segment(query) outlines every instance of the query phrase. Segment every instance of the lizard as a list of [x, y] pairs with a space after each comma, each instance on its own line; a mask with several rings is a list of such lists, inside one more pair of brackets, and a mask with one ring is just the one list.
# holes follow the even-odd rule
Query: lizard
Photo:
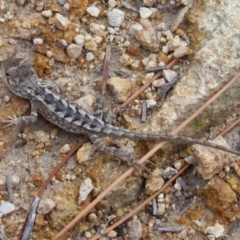
[[240, 152], [234, 150], [211, 142], [179, 135], [174, 135], [163, 133], [144, 133], [120, 128], [109, 123], [97, 115], [87, 113], [86, 111], [63, 99], [52, 91], [43, 86], [40, 82], [37, 74], [28, 61], [22, 58], [16, 58], [14, 57], [2, 62], [2, 70], [4, 74], [4, 79], [7, 86], [13, 94], [30, 101], [31, 107], [31, 112], [29, 116], [18, 117], [14, 116], [3, 122], [9, 123], [5, 126], [18, 125], [22, 125], [36, 122], [37, 120], [38, 114], [42, 115], [45, 119], [64, 130], [74, 134], [87, 135], [99, 150], [127, 160], [132, 164], [136, 163], [136, 159], [132, 154], [112, 146], [104, 146], [99, 138], [105, 136], [134, 139], [168, 141], [181, 141], [181, 143], [192, 144], [197, 144], [225, 151], [236, 155], [240, 155]]

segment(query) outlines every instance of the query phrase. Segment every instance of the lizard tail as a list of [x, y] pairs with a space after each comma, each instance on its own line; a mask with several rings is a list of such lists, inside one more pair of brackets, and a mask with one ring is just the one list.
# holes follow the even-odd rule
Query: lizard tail
[[240, 156], [240, 152], [234, 150], [214, 143], [212, 142], [204, 141], [197, 139], [195, 139], [188, 137], [177, 135], [161, 134], [149, 133], [135, 132], [123, 129], [116, 129], [107, 128], [103, 129], [103, 133], [110, 135], [114, 137], [120, 137], [118, 138], [124, 137], [134, 139], [150, 140], [169, 141], [178, 141], [184, 144], [197, 144], [217, 149], [231, 153]]

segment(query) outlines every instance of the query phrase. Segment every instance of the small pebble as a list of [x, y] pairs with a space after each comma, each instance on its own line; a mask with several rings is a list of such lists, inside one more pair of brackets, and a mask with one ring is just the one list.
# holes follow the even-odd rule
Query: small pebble
[[87, 231], [84, 233], [84, 235], [86, 238], [90, 238], [92, 236], [91, 232]]
[[70, 150], [71, 149], [69, 144], [64, 144], [61, 148], [59, 152], [63, 154], [65, 154], [69, 152]]
[[178, 73], [169, 69], [165, 70], [163, 70], [163, 76], [168, 82], [172, 82], [170, 81], [175, 77], [176, 77], [177, 74]]
[[34, 44], [37, 45], [42, 45], [43, 43], [43, 39], [41, 38], [34, 38], [33, 41]]
[[174, 57], [177, 58], [183, 57], [183, 56], [192, 54], [193, 52], [192, 50], [187, 47], [181, 46], [183, 47], [179, 47], [176, 49], [175, 50], [173, 54]]
[[94, 60], [95, 58], [94, 54], [92, 52], [88, 52], [86, 55], [86, 61], [88, 61], [89, 62]]
[[3, 99], [5, 103], [6, 103], [10, 102], [11, 98], [9, 97], [11, 96], [5, 95]]
[[73, 39], [74, 41], [77, 45], [83, 46], [85, 42], [85, 36], [81, 34], [76, 35]]
[[64, 39], [60, 39], [60, 42], [62, 46], [67, 47], [68, 44], [66, 40]]
[[70, 22], [69, 22], [68, 18], [67, 18], [61, 14], [60, 13], [56, 13], [54, 17], [54, 22], [56, 26], [56, 28], [58, 28], [60, 30], [66, 30]]
[[86, 178], [82, 183], [80, 187], [79, 192], [78, 204], [79, 204], [87, 199], [88, 196], [93, 189], [94, 185], [93, 187], [92, 180], [90, 178]]
[[15, 205], [9, 202], [3, 201], [1, 201], [0, 208], [0, 214], [1, 214], [5, 215], [10, 213], [14, 211], [15, 209]]
[[146, 100], [147, 106], [147, 108], [150, 109], [156, 106], [157, 104], [158, 103], [154, 100], [152, 99], [148, 99]]
[[65, 4], [65, 0], [57, 0], [57, 1], [60, 5], [64, 5]]
[[75, 59], [79, 57], [81, 55], [82, 51], [82, 47], [76, 44], [70, 44], [67, 48], [67, 52], [69, 57], [73, 59]]
[[88, 14], [94, 17], [98, 17], [100, 12], [99, 8], [94, 6], [91, 6], [87, 8], [87, 12], [90, 13]]
[[42, 10], [42, 15], [47, 18], [49, 18], [53, 16], [53, 12], [50, 10], [44, 10], [43, 12]]
[[125, 16], [124, 12], [119, 9], [115, 9], [117, 8], [114, 9], [108, 13], [108, 24], [113, 27], [120, 27], [120, 26], [122, 23], [124, 19], [124, 14]]
[[149, 8], [143, 7], [141, 7], [139, 11], [140, 13], [141, 18], [145, 19], [149, 18], [152, 14], [152, 12]]
[[49, 213], [55, 208], [56, 204], [53, 200], [49, 198], [44, 198], [46, 199], [41, 199], [39, 203], [38, 209], [37, 210], [38, 214], [47, 214]]
[[70, 8], [70, 4], [68, 3], [66, 3], [62, 6], [67, 10], [71, 9]]
[[105, 235], [110, 238], [113, 238], [117, 237], [117, 232], [113, 230], [110, 231]]
[[96, 214], [94, 213], [90, 213], [88, 216], [88, 221], [92, 223], [93, 223], [97, 222], [98, 218]]

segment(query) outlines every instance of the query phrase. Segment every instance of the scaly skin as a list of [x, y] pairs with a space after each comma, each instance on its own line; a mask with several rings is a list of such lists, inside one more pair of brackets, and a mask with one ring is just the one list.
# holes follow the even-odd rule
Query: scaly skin
[[133, 161], [133, 157], [114, 147], [104, 147], [97, 138], [103, 136], [126, 137], [126, 138], [152, 140], [168, 141], [177, 140], [183, 143], [192, 144], [198, 144], [218, 149], [238, 155], [240, 155], [240, 152], [209, 142], [182, 136], [163, 134], [145, 133], [130, 131], [126, 129], [121, 129], [105, 122], [101, 119], [94, 116], [60, 98], [61, 97], [40, 85], [37, 74], [31, 66], [26, 60], [19, 58], [12, 58], [2, 63], [2, 67], [6, 74], [5, 79], [6, 84], [11, 91], [18, 96], [27, 99], [31, 102], [31, 114], [30, 116], [18, 118], [14, 116], [7, 120], [8, 124], [7, 126], [12, 125], [28, 124], [37, 120], [38, 113], [46, 119], [64, 130], [76, 134], [81, 134], [88, 135], [93, 142], [101, 150], [117, 156], [129, 158]]

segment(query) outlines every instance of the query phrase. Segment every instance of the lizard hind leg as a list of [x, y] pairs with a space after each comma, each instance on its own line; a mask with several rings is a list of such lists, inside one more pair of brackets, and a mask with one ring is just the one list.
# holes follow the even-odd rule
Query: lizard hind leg
[[133, 154], [132, 154], [128, 152], [117, 148], [112, 146], [106, 146], [101, 142], [101, 138], [95, 134], [90, 134], [88, 135], [93, 144], [101, 151], [112, 155], [122, 159], [126, 160], [130, 166], [134, 166], [143, 168], [149, 172], [149, 169], [148, 169], [143, 165], [139, 163], [138, 162]]

